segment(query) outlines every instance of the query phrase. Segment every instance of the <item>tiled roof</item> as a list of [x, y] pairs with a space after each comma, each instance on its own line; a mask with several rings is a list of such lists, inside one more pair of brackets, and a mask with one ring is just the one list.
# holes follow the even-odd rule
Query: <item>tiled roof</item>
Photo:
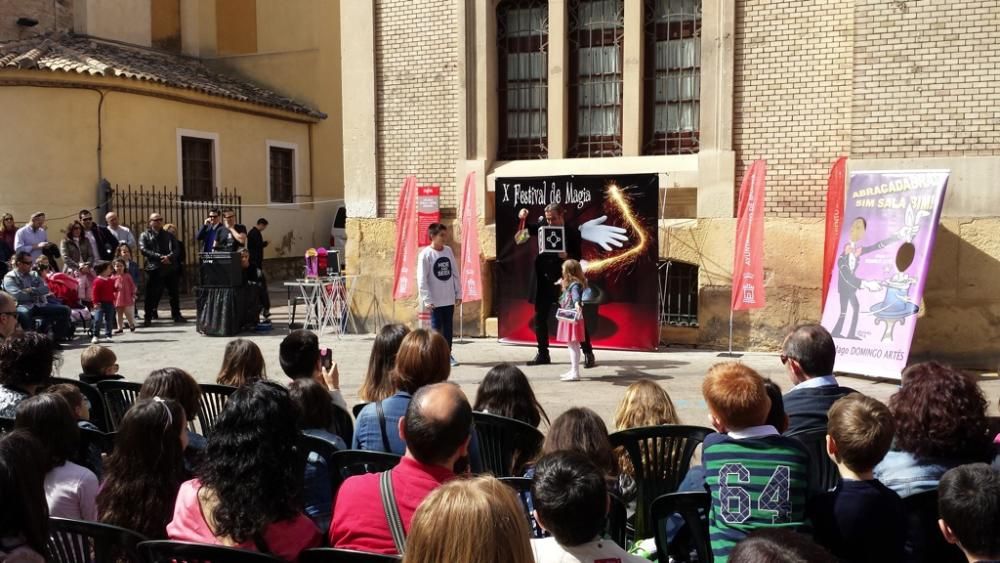
[[42, 35], [22, 40], [0, 43], [0, 73], [7, 69], [21, 69], [58, 71], [152, 82], [176, 88], [192, 90], [219, 97], [275, 108], [322, 119], [326, 114], [241, 78], [211, 69], [198, 59], [153, 49], [106, 41], [86, 36], [64, 33]]

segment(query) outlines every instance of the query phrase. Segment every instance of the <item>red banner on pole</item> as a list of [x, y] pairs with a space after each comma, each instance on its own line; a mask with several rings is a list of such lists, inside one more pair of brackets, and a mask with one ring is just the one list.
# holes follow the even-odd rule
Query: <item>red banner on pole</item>
[[766, 160], [757, 160], [748, 169], [741, 183], [737, 221], [736, 240], [732, 284], [732, 302], [731, 307], [733, 311], [765, 307], [765, 296], [763, 272], [763, 245]]
[[822, 306], [824, 310], [830, 284], [831, 275], [838, 253], [838, 243], [840, 236], [843, 219], [846, 163], [848, 157], [841, 157], [836, 160], [829, 173], [826, 206], [826, 221], [822, 287]]
[[404, 181], [398, 202], [397, 211], [397, 230], [394, 269], [393, 300], [405, 299], [413, 295], [417, 248], [416, 177], [408, 176]]
[[478, 234], [478, 215], [476, 195], [475, 172], [469, 172], [465, 182], [463, 197], [461, 227], [461, 280], [462, 284], [461, 295], [463, 302], [478, 301], [482, 299], [482, 287], [480, 253], [480, 248]]
[[428, 233], [428, 229], [431, 224], [440, 222], [441, 217], [440, 208], [440, 185], [430, 185], [428, 186], [418, 186], [417, 193], [417, 202], [418, 246], [422, 247], [430, 245], [431, 241]]

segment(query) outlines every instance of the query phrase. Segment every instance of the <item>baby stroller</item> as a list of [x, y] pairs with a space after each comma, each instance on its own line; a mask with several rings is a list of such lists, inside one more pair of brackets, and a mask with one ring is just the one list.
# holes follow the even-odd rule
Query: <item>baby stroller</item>
[[47, 275], [46, 279], [51, 295], [71, 309], [71, 323], [75, 326], [79, 325], [83, 330], [90, 330], [91, 312], [80, 302], [78, 290], [79, 282], [76, 278], [69, 274], [58, 272]]

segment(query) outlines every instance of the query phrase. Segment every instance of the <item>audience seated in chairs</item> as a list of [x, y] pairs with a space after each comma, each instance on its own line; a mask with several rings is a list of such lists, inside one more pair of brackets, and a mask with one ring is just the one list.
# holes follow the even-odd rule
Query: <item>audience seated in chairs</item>
[[0, 342], [0, 417], [14, 418], [18, 404], [46, 386], [59, 356], [56, 346], [52, 339], [42, 333], [27, 332], [14, 335]]
[[545, 410], [538, 401], [532, 388], [525, 374], [513, 364], [505, 362], [492, 367], [487, 373], [477, 389], [474, 411], [515, 419], [538, 428], [543, 420], [548, 427], [550, 422]]
[[903, 502], [898, 495], [873, 477], [873, 470], [889, 450], [894, 435], [894, 424], [889, 409], [877, 400], [858, 393], [853, 393], [840, 398], [830, 409], [826, 448], [829, 455], [838, 465], [841, 481], [835, 489], [812, 500], [808, 512], [816, 541], [841, 559], [856, 562], [889, 562], [903, 560], [906, 531]]
[[27, 431], [17, 430], [0, 437], [0, 497], [4, 506], [0, 513], [0, 561], [9, 561], [23, 563], [44, 563], [46, 559], [48, 536], [48, 510], [45, 495], [44, 482], [46, 455], [40, 442]]
[[[402, 549], [391, 532], [379, 489], [385, 489], [399, 516], [399, 525], [404, 532], [411, 529], [411, 521], [418, 506], [431, 491], [467, 469], [472, 420], [472, 408], [461, 389], [451, 382], [422, 386], [414, 395], [397, 429], [406, 446], [405, 454], [399, 465], [385, 473], [367, 474], [348, 478], [339, 488], [334, 505], [334, 512], [329, 534], [330, 546], [386, 554], [400, 553]], [[445, 366], [448, 357], [445, 352]]]
[[605, 525], [610, 503], [603, 470], [595, 465], [581, 452], [565, 450], [553, 452], [542, 457], [535, 467], [535, 475], [532, 490], [536, 518], [541, 527], [550, 532], [553, 537], [531, 540], [535, 563], [559, 563], [565, 561], [618, 561], [622, 563], [640, 563], [647, 560], [629, 554], [613, 541], [601, 538]]
[[[330, 401], [327, 391], [321, 384], [311, 379], [295, 379], [289, 385], [289, 390], [296, 413], [299, 427], [304, 434], [325, 440], [339, 451], [348, 448], [342, 438], [328, 431], [334, 425], [334, 407]], [[320, 530], [328, 530], [332, 515], [333, 495], [330, 469], [326, 460], [316, 452], [310, 452], [306, 460], [303, 497], [304, 511]]]
[[188, 476], [184, 468], [183, 450], [187, 444], [186, 419], [184, 409], [175, 400], [156, 398], [140, 400], [127, 411], [117, 434], [114, 452], [106, 459], [104, 482], [96, 499], [99, 519], [103, 523], [130, 529], [150, 539], [167, 539], [166, 528], [172, 517], [179, 487]]
[[413, 517], [411, 530], [403, 559], [403, 563], [535, 563], [529, 543], [528, 527], [519, 502], [511, 489], [490, 475], [467, 479], [458, 479], [445, 484], [433, 491], [419, 507]]
[[935, 489], [940, 478], [947, 470], [962, 464], [989, 461], [992, 455], [990, 440], [987, 434], [987, 402], [977, 382], [968, 374], [936, 362], [926, 362], [908, 367], [903, 373], [899, 391], [890, 398], [889, 407], [892, 412], [895, 426], [895, 437], [892, 448], [875, 469], [874, 477], [904, 498], [922, 492]]
[[71, 461], [78, 453], [80, 432], [69, 404], [59, 394], [43, 393], [24, 400], [17, 406], [15, 428], [26, 430], [39, 440], [45, 452], [44, 483], [46, 499], [49, 509], [49, 515], [58, 517], [92, 521], [97, 521], [96, 497], [98, 490], [98, 481], [93, 472]]
[[125, 379], [118, 372], [117, 356], [111, 349], [98, 345], [90, 345], [81, 354], [80, 358], [82, 371], [79, 375], [79, 380], [95, 386], [99, 381]]
[[451, 370], [447, 342], [440, 334], [419, 328], [407, 334], [401, 343], [391, 377], [395, 391], [389, 398], [366, 405], [358, 415], [352, 448], [388, 452], [403, 455], [406, 446], [395, 428], [406, 412], [413, 394], [421, 387], [448, 380]]
[[3, 289], [17, 300], [17, 310], [21, 327], [25, 330], [35, 329], [35, 320], [41, 320], [41, 332], [52, 332], [58, 340], [68, 340], [72, 334], [72, 327], [70, 323], [70, 308], [64, 305], [48, 301], [50, 291], [43, 279], [31, 272], [33, 261], [30, 254], [26, 252], [18, 252], [15, 258], [15, 268], [7, 273], [3, 279]]
[[209, 438], [203, 462], [198, 466], [195, 479], [183, 483], [178, 494], [172, 521], [167, 525], [167, 533], [170, 540], [214, 544], [268, 553], [286, 560], [296, 560], [302, 550], [321, 545], [321, 537], [316, 527], [301, 511], [300, 499], [302, 480], [293, 462], [298, 433], [294, 407], [287, 390], [273, 382], [261, 381], [237, 389], [231, 396]]
[[252, 340], [241, 338], [237, 338], [229, 341], [226, 346], [221, 367], [216, 380], [217, 384], [238, 387], [258, 381], [267, 379], [265, 362], [260, 349]]
[[826, 428], [828, 409], [837, 399], [855, 391], [849, 388], [840, 386], [833, 374], [836, 352], [836, 347], [830, 333], [819, 324], [805, 324], [794, 328], [786, 337], [783, 344], [783, 351], [780, 357], [794, 386], [784, 397], [784, 407], [790, 419], [788, 432], [792, 434], [806, 431]]
[[387, 324], [380, 329], [375, 338], [370, 355], [368, 367], [363, 381], [358, 391], [358, 398], [364, 402], [373, 402], [383, 400], [393, 395], [395, 389], [390, 375], [395, 365], [397, 354], [404, 338], [411, 330], [404, 324]]

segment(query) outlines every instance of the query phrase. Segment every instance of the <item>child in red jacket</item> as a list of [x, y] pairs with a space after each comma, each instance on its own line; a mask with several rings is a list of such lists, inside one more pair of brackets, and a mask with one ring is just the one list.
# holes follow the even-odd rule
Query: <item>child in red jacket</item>
[[92, 328], [93, 336], [91, 342], [96, 344], [99, 340], [101, 324], [105, 324], [105, 339], [111, 342], [112, 334], [112, 327], [115, 317], [115, 282], [109, 275], [111, 267], [111, 262], [99, 262], [93, 267], [97, 277], [93, 283], [92, 296], [95, 310]]

